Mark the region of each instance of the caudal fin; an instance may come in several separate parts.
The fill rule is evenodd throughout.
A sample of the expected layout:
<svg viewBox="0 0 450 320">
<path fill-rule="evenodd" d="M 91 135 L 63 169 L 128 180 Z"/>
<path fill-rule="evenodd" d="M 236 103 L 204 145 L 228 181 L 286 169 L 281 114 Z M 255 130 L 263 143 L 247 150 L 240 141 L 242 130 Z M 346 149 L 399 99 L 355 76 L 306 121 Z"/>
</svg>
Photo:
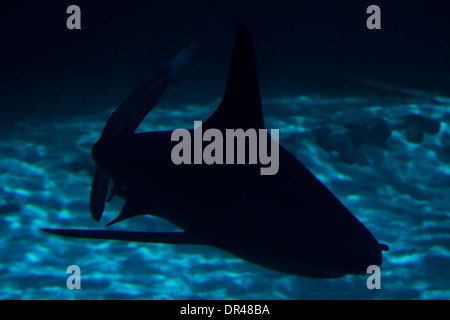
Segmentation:
<svg viewBox="0 0 450 320">
<path fill-rule="evenodd" d="M 118 107 L 110 116 L 106 124 L 101 135 L 101 139 L 113 138 L 123 133 L 133 133 L 145 117 L 154 107 L 161 97 L 170 81 L 180 83 L 182 74 L 196 49 L 196 45 L 190 45 L 173 58 L 165 67 L 159 70 L 150 78 L 145 81 L 130 94 Z"/>
<path fill-rule="evenodd" d="M 108 175 L 101 169 L 97 168 L 93 181 L 91 188 L 90 195 L 90 204 L 89 202 L 91 214 L 94 220 L 99 221 L 103 213 L 105 205 L 106 196 L 108 191 L 109 179 Z"/>
<path fill-rule="evenodd" d="M 152 77 L 145 81 L 126 98 L 111 115 L 107 121 L 101 135 L 100 139 L 111 139 L 117 137 L 122 134 L 129 134 L 134 132 L 145 117 L 153 108 L 159 100 L 170 81 L 180 83 L 181 76 L 196 49 L 196 45 L 191 45 L 186 48 L 171 60 L 165 67 L 161 69 Z M 91 214 L 95 221 L 99 221 L 104 210 L 106 197 L 108 190 L 109 178 L 107 174 L 99 168 L 96 172 L 92 184 L 90 196 L 90 208 Z"/>
<path fill-rule="evenodd" d="M 168 63 L 167 67 L 169 71 L 169 76 L 170 80 L 178 85 L 181 85 L 181 77 L 193 55 L 198 47 L 197 45 L 190 45 L 182 51 L 176 56 Z"/>
</svg>

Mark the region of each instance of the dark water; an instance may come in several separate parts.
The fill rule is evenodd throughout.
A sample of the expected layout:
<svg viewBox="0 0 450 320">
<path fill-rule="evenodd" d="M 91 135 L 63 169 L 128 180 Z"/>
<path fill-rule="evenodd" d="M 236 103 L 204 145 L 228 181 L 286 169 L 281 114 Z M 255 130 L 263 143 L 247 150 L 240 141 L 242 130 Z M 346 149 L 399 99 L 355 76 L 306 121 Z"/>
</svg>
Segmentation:
<svg viewBox="0 0 450 320">
<path fill-rule="evenodd" d="M 4 299 L 293 299 L 450 299 L 450 280 L 446 274 L 450 264 L 450 226 L 448 193 L 450 184 L 450 65 L 449 12 L 437 2 L 378 1 L 382 14 L 382 29 L 369 31 L 365 26 L 367 2 L 351 0 L 344 5 L 325 1 L 296 4 L 285 2 L 269 3 L 233 1 L 221 4 L 202 1 L 194 5 L 172 1 L 130 1 L 125 4 L 78 1 L 82 14 L 82 29 L 68 31 L 65 25 L 67 1 L 14 4 L 2 11 L 0 32 L 2 37 L 0 163 L 0 297 Z M 186 45 L 197 43 L 200 50 L 184 75 L 182 87 L 171 85 L 158 105 L 140 127 L 139 131 L 166 130 L 192 126 L 193 120 L 204 120 L 217 106 L 223 93 L 235 25 L 239 19 L 246 24 L 254 39 L 267 128 L 279 128 L 281 143 L 309 168 L 381 241 L 389 244 L 391 250 L 383 255 L 382 290 L 367 290 L 365 276 L 349 276 L 336 280 L 313 280 L 269 271 L 212 248 L 65 239 L 43 234 L 38 228 L 100 228 L 89 215 L 88 200 L 94 167 L 89 153 L 110 113 L 134 87 Z M 147 231 L 173 230 L 169 223 L 151 217 L 141 217 L 119 223 L 115 228 Z M 82 273 L 82 290 L 68 290 L 66 268 L 74 264 L 80 266 Z M 116 216 L 122 205 L 119 199 L 107 207 L 105 221 Z M 384 127 L 389 127 L 389 135 L 384 138 Z"/>
</svg>

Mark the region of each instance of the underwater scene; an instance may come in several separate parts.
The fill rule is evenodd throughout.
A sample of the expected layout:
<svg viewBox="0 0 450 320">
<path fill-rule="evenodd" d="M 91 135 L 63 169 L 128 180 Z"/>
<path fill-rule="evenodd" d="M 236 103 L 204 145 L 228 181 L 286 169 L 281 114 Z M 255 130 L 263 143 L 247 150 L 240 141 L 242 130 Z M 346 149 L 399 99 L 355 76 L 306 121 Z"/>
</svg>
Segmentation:
<svg viewBox="0 0 450 320">
<path fill-rule="evenodd" d="M 0 298 L 10 300 L 49 299 L 143 299 L 162 300 L 197 299 L 267 300 L 336 299 L 450 299 L 450 129 L 450 40 L 444 13 L 430 25 L 431 15 L 442 11 L 436 2 L 431 1 L 418 26 L 409 28 L 392 22 L 393 12 L 403 12 L 402 4 L 377 3 L 383 12 L 381 35 L 369 35 L 365 22 L 369 15 L 365 10 L 371 3 L 350 2 L 345 9 L 322 2 L 316 5 L 282 3 L 279 10 L 271 5 L 241 4 L 232 0 L 225 6 L 203 3 L 201 8 L 185 4 L 138 1 L 111 5 L 94 24 L 93 13 L 100 14 L 105 6 L 81 1 L 81 30 L 67 30 L 66 19 L 71 15 L 64 10 L 72 3 L 62 1 L 58 3 L 13 5 L 2 23 L 11 25 L 15 19 L 31 18 L 27 24 L 3 32 L 11 50 L 2 53 L 5 62 L 1 89 L 0 176 Z M 178 233 L 183 231 L 167 219 L 146 215 L 139 215 L 104 228 L 124 207 L 127 189 L 120 189 L 105 205 L 101 222 L 95 221 L 90 195 L 99 161 L 94 162 L 91 152 L 95 142 L 110 133 L 104 124 L 120 125 L 130 123 L 134 106 L 125 111 L 131 114 L 115 120 L 111 116 L 128 95 L 185 47 L 199 44 L 180 81 L 171 79 L 166 91 L 138 126 L 136 132 L 172 131 L 179 128 L 193 129 L 194 121 L 205 121 L 220 107 L 226 84 L 231 52 L 234 57 L 246 50 L 234 29 L 240 20 L 253 38 L 265 128 L 279 130 L 279 143 L 306 167 L 370 232 L 383 245 L 380 272 L 381 288 L 368 288 L 369 274 L 347 274 L 330 280 L 286 273 L 249 262 L 220 248 L 201 244 L 173 244 L 156 241 L 140 242 L 64 237 L 44 232 L 40 229 L 75 229 Z M 195 181 L 180 181 L 170 174 L 164 179 L 174 192 L 163 196 L 176 204 L 180 190 L 197 186 Z M 81 288 L 70 290 L 68 266 L 79 266 Z M 211 203 L 198 197 L 199 211 L 207 203 L 210 216 L 222 215 L 222 204 Z M 336 11 L 350 17 L 361 12 L 357 19 L 343 19 L 351 25 L 329 29 L 326 25 L 336 23 Z M 257 208 L 276 206 L 277 199 L 268 202 L 265 195 L 251 200 L 260 202 Z M 407 13 L 417 18 L 422 4 L 412 2 Z M 40 15 L 48 17 L 42 28 L 28 29 Z M 261 214 L 260 219 L 275 219 L 283 215 L 275 210 Z M 303 22 L 284 21 L 293 11 L 304 16 Z M 303 38 L 304 47 L 291 38 L 301 30 L 310 35 Z M 431 37 L 422 27 L 437 28 Z M 312 242 L 302 246 L 306 252 L 317 244 Z M 363 26 L 353 34 L 349 31 L 360 22 Z M 47 33 L 61 23 L 64 30 Z M 36 48 L 33 54 L 25 53 L 27 46 Z M 149 19 L 152 31 L 142 29 Z M 165 79 L 161 73 L 156 73 L 156 82 Z M 340 33 L 343 44 L 333 42 Z M 48 37 L 62 41 L 55 45 Z M 317 27 L 306 27 L 317 20 Z M 288 42 L 295 42 L 291 51 Z"/>
</svg>

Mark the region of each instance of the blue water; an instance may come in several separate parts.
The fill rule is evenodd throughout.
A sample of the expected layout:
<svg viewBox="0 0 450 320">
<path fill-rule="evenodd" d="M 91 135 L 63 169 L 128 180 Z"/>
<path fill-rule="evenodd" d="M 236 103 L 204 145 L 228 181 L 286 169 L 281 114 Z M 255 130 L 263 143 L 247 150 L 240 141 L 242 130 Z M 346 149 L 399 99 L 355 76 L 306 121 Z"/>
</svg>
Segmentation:
<svg viewBox="0 0 450 320">
<path fill-rule="evenodd" d="M 448 194 L 450 183 L 450 156 L 443 151 L 442 145 L 450 131 L 450 98 L 398 88 L 404 94 L 402 99 L 378 95 L 366 97 L 363 93 L 345 97 L 320 95 L 286 96 L 263 101 L 267 128 L 280 128 L 280 142 L 309 168 L 371 231 L 380 242 L 389 244 L 391 250 L 384 254 L 384 262 L 381 268 L 381 290 L 369 290 L 366 286 L 367 276 L 348 276 L 335 280 L 317 280 L 282 274 L 243 261 L 217 249 L 201 246 L 180 246 L 62 238 L 41 232 L 39 228 L 102 228 L 105 223 L 116 217 L 123 203 L 117 198 L 107 205 L 102 223 L 96 223 L 90 216 L 88 202 L 94 167 L 90 157 L 90 149 L 99 135 L 114 105 L 94 116 L 74 117 L 55 122 L 35 119 L 25 120 L 15 126 L 0 143 L 0 220 L 0 299 L 7 299 L 450 299 L 450 202 Z M 366 145 L 358 149 L 358 154 L 366 160 L 353 164 L 343 163 L 336 152 L 328 152 L 317 145 L 317 131 L 321 126 L 346 122 L 363 123 L 377 115 L 392 124 L 397 123 L 401 117 L 413 113 L 440 120 L 440 131 L 436 134 L 425 134 L 422 143 L 409 143 L 401 132 L 395 130 L 386 142 L 386 148 Z M 138 131 L 167 130 L 192 126 L 194 120 L 205 120 L 220 102 L 216 100 L 207 105 L 157 106 L 146 119 Z M 170 223 L 151 217 L 138 217 L 120 223 L 112 228 L 145 231 L 167 231 L 175 229 Z M 74 264 L 81 268 L 81 290 L 70 290 L 66 288 L 67 267 Z"/>
</svg>

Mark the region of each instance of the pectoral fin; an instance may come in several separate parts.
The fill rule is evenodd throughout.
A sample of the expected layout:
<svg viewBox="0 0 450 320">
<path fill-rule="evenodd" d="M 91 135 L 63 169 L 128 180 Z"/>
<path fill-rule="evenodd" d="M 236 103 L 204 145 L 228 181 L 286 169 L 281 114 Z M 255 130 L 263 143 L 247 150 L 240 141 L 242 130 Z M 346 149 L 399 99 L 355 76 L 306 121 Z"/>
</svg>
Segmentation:
<svg viewBox="0 0 450 320">
<path fill-rule="evenodd" d="M 93 239 L 115 240 L 139 242 L 155 243 L 168 244 L 205 244 L 189 232 L 145 232 L 123 231 L 99 230 L 69 229 L 40 229 L 43 231 L 52 234 L 69 237 Z"/>
</svg>

